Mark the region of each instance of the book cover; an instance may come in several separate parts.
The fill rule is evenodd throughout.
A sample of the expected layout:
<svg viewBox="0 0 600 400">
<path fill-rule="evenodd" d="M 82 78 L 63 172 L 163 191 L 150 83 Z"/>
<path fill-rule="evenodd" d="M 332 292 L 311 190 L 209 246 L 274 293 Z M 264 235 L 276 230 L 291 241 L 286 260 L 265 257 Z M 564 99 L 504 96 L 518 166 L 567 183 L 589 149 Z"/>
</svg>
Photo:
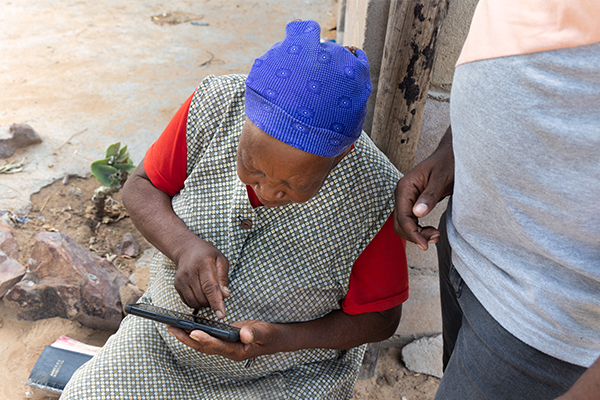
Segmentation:
<svg viewBox="0 0 600 400">
<path fill-rule="evenodd" d="M 60 337 L 53 345 L 46 346 L 32 370 L 26 383 L 30 386 L 40 389 L 53 394 L 60 394 L 63 390 L 73 374 L 79 367 L 92 358 L 94 354 L 98 352 L 100 348 L 94 346 L 90 346 L 66 337 Z"/>
</svg>

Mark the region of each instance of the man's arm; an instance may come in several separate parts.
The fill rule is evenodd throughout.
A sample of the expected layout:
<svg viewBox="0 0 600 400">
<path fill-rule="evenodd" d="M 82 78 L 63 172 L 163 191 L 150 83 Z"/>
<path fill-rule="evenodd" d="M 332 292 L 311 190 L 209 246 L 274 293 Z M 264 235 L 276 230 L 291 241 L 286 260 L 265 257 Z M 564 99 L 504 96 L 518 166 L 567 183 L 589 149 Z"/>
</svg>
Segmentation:
<svg viewBox="0 0 600 400">
<path fill-rule="evenodd" d="M 262 321 L 245 321 L 234 325 L 241 327 L 240 337 L 242 342 L 232 343 L 223 341 L 212 337 L 202 331 L 194 331 L 189 334 L 183 330 L 168 326 L 168 332 L 190 347 L 207 354 L 217 354 L 238 361 L 244 360 L 263 355 L 313 348 L 348 349 L 367 343 L 382 341 L 393 335 L 400 321 L 402 305 L 398 305 L 390 310 L 356 315 L 349 315 L 340 310 L 335 310 L 323 317 L 311 321 L 287 324 L 273 324 Z"/>
<path fill-rule="evenodd" d="M 427 215 L 436 205 L 441 200 L 452 193 L 454 182 L 454 159 L 452 143 L 452 130 L 450 126 L 432 155 L 415 167 L 399 180 L 395 194 L 396 198 L 394 228 L 397 234 L 401 237 L 416 244 L 423 250 L 427 250 L 429 243 L 437 243 L 440 234 L 438 230 L 431 226 L 421 227 L 418 223 L 418 219 Z"/>
<path fill-rule="evenodd" d="M 600 356 L 592 365 L 575 383 L 565 394 L 557 398 L 556 400 L 596 400 L 600 399 Z"/>
<path fill-rule="evenodd" d="M 225 314 L 225 309 L 223 298 L 228 296 L 228 261 L 224 255 L 211 244 L 195 235 L 174 212 L 171 205 L 171 197 L 167 194 L 153 185 L 146 173 L 142 161 L 124 185 L 122 196 L 124 203 L 135 226 L 146 239 L 165 255 L 177 264 L 178 269 L 175 281 L 175 286 L 183 300 L 188 306 L 195 308 L 210 305 L 218 317 L 222 318 Z"/>
</svg>

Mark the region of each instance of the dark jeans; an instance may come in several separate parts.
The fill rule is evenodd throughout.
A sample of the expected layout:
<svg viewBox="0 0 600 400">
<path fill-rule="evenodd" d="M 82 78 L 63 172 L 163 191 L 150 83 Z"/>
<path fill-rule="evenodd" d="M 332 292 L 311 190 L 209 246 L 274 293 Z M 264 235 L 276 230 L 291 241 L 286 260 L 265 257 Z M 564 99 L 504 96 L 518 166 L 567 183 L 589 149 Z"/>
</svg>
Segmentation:
<svg viewBox="0 0 600 400">
<path fill-rule="evenodd" d="M 505 399 L 516 400 L 552 399 L 566 392 L 586 369 L 554 358 L 527 345 L 505 330 L 482 306 L 452 265 L 450 248 L 446 232 L 446 210 L 440 222 L 441 237 L 437 245 L 439 262 L 439 272 L 442 309 L 444 350 L 443 357 L 445 371 L 435 398 L 437 400 Z"/>
</svg>

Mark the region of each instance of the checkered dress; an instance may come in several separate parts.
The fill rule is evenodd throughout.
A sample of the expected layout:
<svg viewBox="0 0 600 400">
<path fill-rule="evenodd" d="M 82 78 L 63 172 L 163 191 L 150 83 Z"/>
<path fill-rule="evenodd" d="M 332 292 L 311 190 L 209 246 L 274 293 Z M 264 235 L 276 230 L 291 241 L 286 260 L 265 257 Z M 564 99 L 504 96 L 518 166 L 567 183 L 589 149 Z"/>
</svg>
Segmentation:
<svg viewBox="0 0 600 400">
<path fill-rule="evenodd" d="M 306 321 L 321 317 L 339 307 L 347 292 L 352 265 L 392 212 L 394 187 L 400 175 L 364 134 L 356 143 L 355 147 L 334 169 L 317 195 L 308 202 L 274 208 L 260 207 L 253 209 L 249 202 L 245 185 L 237 178 L 235 157 L 244 120 L 244 76 L 232 75 L 223 77 L 208 77 L 199 86 L 190 106 L 187 123 L 188 173 L 184 188 L 173 200 L 173 209 L 192 231 L 221 250 L 230 262 L 229 274 L 231 295 L 225 301 L 227 312 L 225 322 L 256 319 L 276 323 Z M 247 369 L 241 363 L 217 356 L 200 353 L 184 345 L 168 334 L 165 325 L 128 315 L 117 332 L 107 343 L 101 353 L 76 373 L 62 397 L 67 399 L 350 399 L 364 352 L 364 346 L 348 350 L 312 349 L 261 356 Z M 177 265 L 159 253 L 153 262 L 150 285 L 142 301 L 188 313 L 173 285 Z M 251 220 L 251 229 L 243 229 L 240 220 Z M 209 318 L 216 318 L 209 308 L 200 313 Z"/>
</svg>

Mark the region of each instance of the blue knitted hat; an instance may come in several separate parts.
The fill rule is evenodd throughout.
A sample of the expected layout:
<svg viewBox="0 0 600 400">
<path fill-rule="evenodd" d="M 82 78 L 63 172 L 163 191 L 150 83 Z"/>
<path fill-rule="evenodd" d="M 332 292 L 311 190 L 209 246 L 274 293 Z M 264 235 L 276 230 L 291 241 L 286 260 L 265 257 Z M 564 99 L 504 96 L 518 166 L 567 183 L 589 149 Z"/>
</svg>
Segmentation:
<svg viewBox="0 0 600 400">
<path fill-rule="evenodd" d="M 366 104 L 372 88 L 367 57 L 363 51 L 357 49 L 356 56 L 339 44 L 320 41 L 320 27 L 316 21 L 293 21 L 286 26 L 286 38 L 272 47 L 266 54 L 255 60 L 246 81 L 245 101 L 246 115 L 260 129 L 279 140 L 303 151 L 326 157 L 334 157 L 344 152 L 360 136 L 366 113 Z"/>
</svg>

